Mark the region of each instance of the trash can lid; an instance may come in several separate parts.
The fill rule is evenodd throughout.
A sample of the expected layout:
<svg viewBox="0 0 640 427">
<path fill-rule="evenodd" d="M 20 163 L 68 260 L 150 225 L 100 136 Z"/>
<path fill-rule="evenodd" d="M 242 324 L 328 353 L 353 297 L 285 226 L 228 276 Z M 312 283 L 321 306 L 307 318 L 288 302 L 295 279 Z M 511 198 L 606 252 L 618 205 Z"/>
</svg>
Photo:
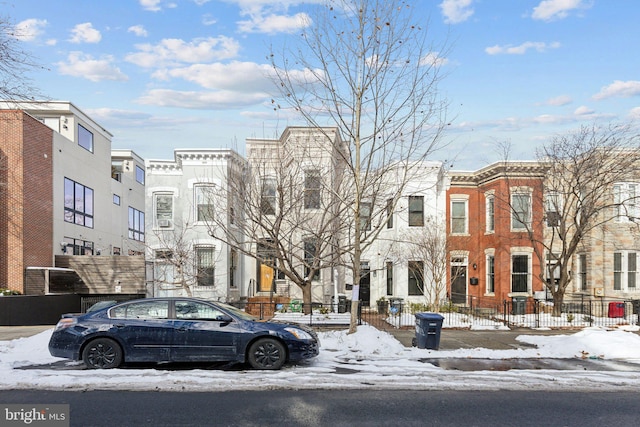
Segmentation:
<svg viewBox="0 0 640 427">
<path fill-rule="evenodd" d="M 419 319 L 428 320 L 443 320 L 444 318 L 445 317 L 437 313 L 423 312 L 419 313 L 415 313 L 415 317 Z"/>
</svg>

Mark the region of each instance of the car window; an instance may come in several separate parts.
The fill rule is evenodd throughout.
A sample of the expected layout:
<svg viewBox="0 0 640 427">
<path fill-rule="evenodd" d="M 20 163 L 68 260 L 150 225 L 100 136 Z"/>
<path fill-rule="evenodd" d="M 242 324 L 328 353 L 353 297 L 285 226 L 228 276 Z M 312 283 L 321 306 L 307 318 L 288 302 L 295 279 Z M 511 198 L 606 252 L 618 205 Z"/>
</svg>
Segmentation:
<svg viewBox="0 0 640 427">
<path fill-rule="evenodd" d="M 127 304 L 113 308 L 110 313 L 111 318 L 126 319 L 164 319 L 168 318 L 168 309 L 169 301 L 146 301 L 135 303 Z"/>
<path fill-rule="evenodd" d="M 179 319 L 204 320 L 221 320 L 227 317 L 223 312 L 207 304 L 190 301 L 176 301 L 175 304 L 176 318 Z"/>
</svg>

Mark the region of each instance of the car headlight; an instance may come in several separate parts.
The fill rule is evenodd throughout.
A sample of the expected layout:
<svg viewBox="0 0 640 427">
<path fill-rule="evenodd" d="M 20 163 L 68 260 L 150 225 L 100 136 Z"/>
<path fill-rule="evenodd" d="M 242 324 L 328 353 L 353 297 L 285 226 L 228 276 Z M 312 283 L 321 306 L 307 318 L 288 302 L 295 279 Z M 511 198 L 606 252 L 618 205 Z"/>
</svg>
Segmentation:
<svg viewBox="0 0 640 427">
<path fill-rule="evenodd" d="M 313 338 L 310 334 L 300 329 L 292 327 L 288 327 L 284 329 L 293 335 L 298 339 L 303 340 L 312 340 Z"/>
</svg>

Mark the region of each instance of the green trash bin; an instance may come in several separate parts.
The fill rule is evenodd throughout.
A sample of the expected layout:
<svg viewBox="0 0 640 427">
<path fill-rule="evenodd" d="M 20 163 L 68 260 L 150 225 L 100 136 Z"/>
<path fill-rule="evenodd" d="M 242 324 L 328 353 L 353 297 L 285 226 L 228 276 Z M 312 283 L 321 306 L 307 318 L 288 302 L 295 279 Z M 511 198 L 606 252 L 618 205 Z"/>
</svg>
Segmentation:
<svg viewBox="0 0 640 427">
<path fill-rule="evenodd" d="M 439 347 L 441 332 L 444 318 L 442 315 L 435 313 L 415 313 L 416 321 L 416 334 L 415 343 L 416 347 L 423 349 L 432 349 L 437 350 Z"/>
</svg>

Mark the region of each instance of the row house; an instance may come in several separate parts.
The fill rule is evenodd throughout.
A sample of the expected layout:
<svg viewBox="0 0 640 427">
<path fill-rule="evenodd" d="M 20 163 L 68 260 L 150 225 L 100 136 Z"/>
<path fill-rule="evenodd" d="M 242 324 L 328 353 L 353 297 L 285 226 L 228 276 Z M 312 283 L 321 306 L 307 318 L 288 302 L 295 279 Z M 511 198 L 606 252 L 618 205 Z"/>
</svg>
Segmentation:
<svg viewBox="0 0 640 427">
<path fill-rule="evenodd" d="M 500 303 L 518 298 L 529 298 L 545 288 L 541 276 L 541 265 L 535 253 L 543 248 L 533 246 L 541 244 L 544 234 L 543 218 L 545 214 L 542 202 L 546 167 L 538 162 L 499 162 L 473 172 L 450 172 L 451 183 L 447 195 L 446 225 L 448 238 L 447 247 L 448 258 L 449 294 L 450 301 L 455 304 Z"/>
<path fill-rule="evenodd" d="M 235 183 L 239 181 L 246 168 L 245 160 L 232 149 L 175 149 L 173 160 L 147 160 L 146 211 L 146 236 L 147 260 L 152 266 L 150 296 L 191 296 L 222 301 L 237 301 L 248 293 L 244 268 L 247 259 L 236 249 L 242 246 L 242 232 L 238 227 L 241 213 L 235 214 L 233 203 Z M 228 238 L 232 238 L 237 245 L 228 245 Z"/>
<path fill-rule="evenodd" d="M 145 293 L 144 263 L 144 185 L 145 173 L 143 160 L 131 150 L 111 150 L 112 135 L 88 115 L 69 102 L 53 101 L 45 102 L 0 103 L 0 230 L 0 284 L 20 293 L 35 295 L 56 293 L 103 294 L 126 294 L 137 295 Z"/>
</svg>

